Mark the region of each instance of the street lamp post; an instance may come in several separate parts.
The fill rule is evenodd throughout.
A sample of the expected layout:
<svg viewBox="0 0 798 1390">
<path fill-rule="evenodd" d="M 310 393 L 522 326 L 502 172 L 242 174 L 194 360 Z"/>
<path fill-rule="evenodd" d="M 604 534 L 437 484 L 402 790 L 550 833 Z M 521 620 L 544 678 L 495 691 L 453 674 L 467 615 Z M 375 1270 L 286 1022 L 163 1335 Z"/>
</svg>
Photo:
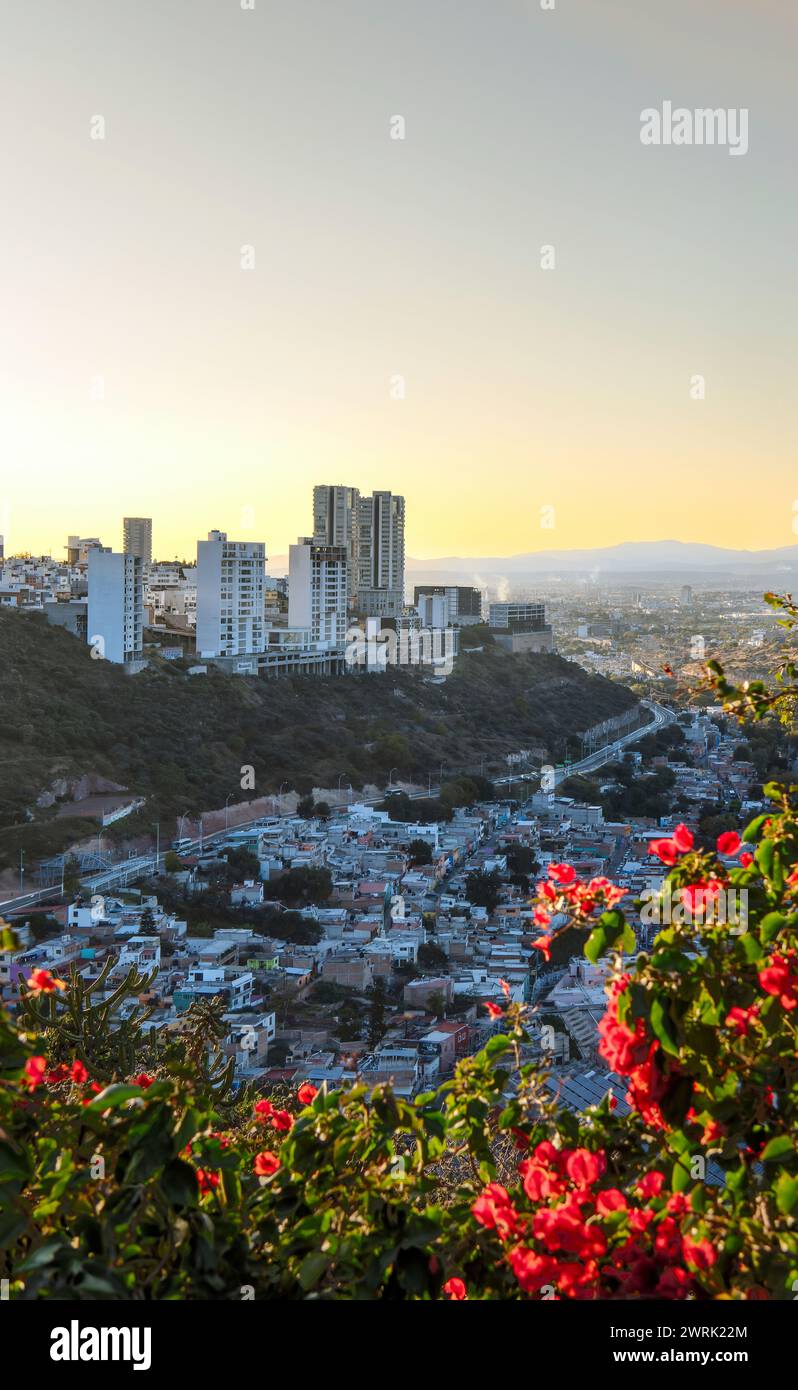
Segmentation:
<svg viewBox="0 0 798 1390">
<path fill-rule="evenodd" d="M 234 793 L 230 793 L 227 797 L 225 803 L 225 833 L 228 828 L 228 814 L 229 802 L 233 794 Z"/>
<path fill-rule="evenodd" d="M 392 767 L 389 773 L 388 786 L 389 792 L 392 788 L 392 776 L 394 771 L 398 771 L 398 767 Z"/>
<path fill-rule="evenodd" d="M 281 783 L 278 794 L 279 806 L 279 813 L 282 817 L 282 806 L 283 788 L 289 786 L 289 783 L 286 781 Z"/>
<path fill-rule="evenodd" d="M 24 869 L 24 850 L 20 849 L 20 897 L 23 893 Z"/>
</svg>

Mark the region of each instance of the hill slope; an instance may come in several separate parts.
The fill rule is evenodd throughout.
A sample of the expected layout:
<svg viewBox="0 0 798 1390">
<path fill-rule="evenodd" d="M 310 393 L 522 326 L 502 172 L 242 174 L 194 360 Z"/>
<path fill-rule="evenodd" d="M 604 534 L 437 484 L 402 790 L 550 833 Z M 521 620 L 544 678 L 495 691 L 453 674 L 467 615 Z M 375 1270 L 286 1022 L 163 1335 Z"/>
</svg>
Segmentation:
<svg viewBox="0 0 798 1390">
<path fill-rule="evenodd" d="M 166 661 L 132 678 L 111 664 L 91 659 L 89 648 L 41 617 L 0 610 L 0 865 L 10 863 L 23 845 L 30 854 L 48 852 L 85 834 L 90 826 L 63 819 L 53 824 L 59 809 L 36 806 L 41 794 L 59 778 L 69 782 L 88 775 L 112 780 L 149 799 L 140 826 L 194 811 L 222 807 L 227 797 L 263 796 L 286 785 L 299 791 L 351 781 L 355 788 L 387 776 L 437 780 L 441 762 L 448 773 L 477 768 L 484 757 L 486 774 L 497 771 L 506 753 L 522 748 L 545 747 L 549 757 L 561 757 L 567 737 L 635 705 L 631 692 L 554 655 L 512 655 L 493 647 L 460 656 L 453 674 L 444 684 L 429 684 L 414 670 L 398 669 L 386 675 L 268 680 L 226 676 L 212 669 L 207 677 L 191 677 Z M 255 788 L 241 793 L 241 768 L 254 767 Z M 119 824 L 132 830 L 132 818 Z"/>
</svg>

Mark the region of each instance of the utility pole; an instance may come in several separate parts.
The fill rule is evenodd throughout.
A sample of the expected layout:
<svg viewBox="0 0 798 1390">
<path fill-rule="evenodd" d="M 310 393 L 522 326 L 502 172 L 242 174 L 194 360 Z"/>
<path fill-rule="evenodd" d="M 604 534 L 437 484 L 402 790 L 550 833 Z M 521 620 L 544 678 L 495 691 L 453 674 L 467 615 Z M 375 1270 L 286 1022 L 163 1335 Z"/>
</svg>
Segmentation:
<svg viewBox="0 0 798 1390">
<path fill-rule="evenodd" d="M 23 893 L 24 867 L 24 850 L 20 849 L 20 897 Z"/>
</svg>

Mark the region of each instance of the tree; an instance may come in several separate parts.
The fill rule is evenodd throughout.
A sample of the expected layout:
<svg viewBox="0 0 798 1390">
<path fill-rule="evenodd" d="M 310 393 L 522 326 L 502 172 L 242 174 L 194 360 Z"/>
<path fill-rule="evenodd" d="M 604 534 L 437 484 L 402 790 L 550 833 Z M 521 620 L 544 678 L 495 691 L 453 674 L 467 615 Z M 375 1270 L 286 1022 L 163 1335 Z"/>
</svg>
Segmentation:
<svg viewBox="0 0 798 1390">
<path fill-rule="evenodd" d="M 432 849 L 430 845 L 427 841 L 419 839 L 414 839 L 409 843 L 408 850 L 409 857 L 411 865 L 429 865 L 432 861 Z"/>
<path fill-rule="evenodd" d="M 432 970 L 438 969 L 448 964 L 448 958 L 443 950 L 432 942 L 419 945 L 417 958 L 420 966 Z"/>
<path fill-rule="evenodd" d="M 498 903 L 501 889 L 501 877 L 497 871 L 489 872 L 482 871 L 468 876 L 466 880 L 466 896 L 471 906 L 478 906 L 486 908 L 489 913 L 493 912 Z"/>
<path fill-rule="evenodd" d="M 164 868 L 167 873 L 172 874 L 180 872 L 183 868 L 181 857 L 175 852 L 169 849 L 164 858 Z"/>
<path fill-rule="evenodd" d="M 385 1034 L 385 1008 L 386 1002 L 384 981 L 381 977 L 377 977 L 370 991 L 370 1003 L 367 1035 L 369 1046 L 374 1049 Z"/>
<path fill-rule="evenodd" d="M 308 867 L 296 867 L 288 870 L 272 881 L 272 889 L 276 897 L 281 901 L 289 903 L 320 904 L 327 902 L 332 892 L 332 877 L 328 869 Z"/>
<path fill-rule="evenodd" d="M 446 1004 L 443 992 L 439 990 L 432 992 L 428 997 L 426 1004 L 427 1010 L 437 1018 L 444 1018 L 446 1010 Z"/>
<path fill-rule="evenodd" d="M 296 807 L 296 811 L 297 815 L 305 819 L 309 819 L 313 817 L 315 806 L 314 800 L 312 795 L 304 795 L 299 800 Z"/>
<path fill-rule="evenodd" d="M 327 821 L 330 817 L 331 813 L 331 806 L 325 801 L 321 801 L 316 804 L 315 811 L 316 816 L 323 821 Z"/>
<path fill-rule="evenodd" d="M 517 845 L 511 845 L 507 851 L 507 862 L 508 868 L 512 874 L 529 876 L 537 872 L 539 867 L 533 850 L 527 846 Z"/>
</svg>

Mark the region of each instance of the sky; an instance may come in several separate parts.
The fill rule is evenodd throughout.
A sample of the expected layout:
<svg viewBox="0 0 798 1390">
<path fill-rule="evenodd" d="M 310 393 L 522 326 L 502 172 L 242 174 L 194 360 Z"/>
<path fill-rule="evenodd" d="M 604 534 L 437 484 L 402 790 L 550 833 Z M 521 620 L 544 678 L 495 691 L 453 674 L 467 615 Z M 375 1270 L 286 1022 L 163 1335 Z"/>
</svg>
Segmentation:
<svg viewBox="0 0 798 1390">
<path fill-rule="evenodd" d="M 536 0 L 39 0 L 4 0 L 0 65 L 0 528 L 9 550 L 62 553 L 68 532 L 120 547 L 122 515 L 153 515 L 156 556 L 188 556 L 213 526 L 279 554 L 311 527 L 311 486 L 322 481 L 404 493 L 409 556 L 494 555 L 670 538 L 757 549 L 797 543 L 798 475 L 795 468 L 796 138 L 794 59 L 798 10 L 790 0 L 557 0 L 545 11 Z M 673 106 L 748 109 L 749 150 L 742 158 L 719 146 L 641 144 L 641 111 Z M 554 247 L 554 269 L 541 267 L 542 247 Z"/>
</svg>

